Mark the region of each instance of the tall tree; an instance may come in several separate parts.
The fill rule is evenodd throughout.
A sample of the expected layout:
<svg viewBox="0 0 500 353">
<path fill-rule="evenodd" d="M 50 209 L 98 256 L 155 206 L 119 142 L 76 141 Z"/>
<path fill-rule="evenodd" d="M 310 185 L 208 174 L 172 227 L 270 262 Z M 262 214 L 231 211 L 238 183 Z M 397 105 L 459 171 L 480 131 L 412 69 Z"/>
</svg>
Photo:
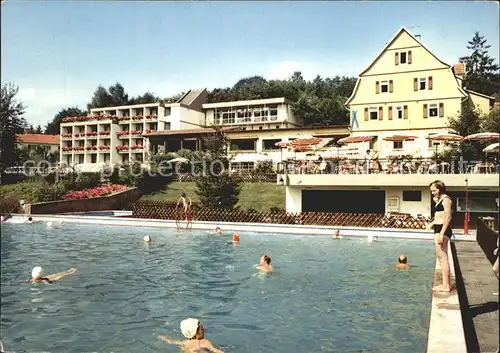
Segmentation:
<svg viewBox="0 0 500 353">
<path fill-rule="evenodd" d="M 481 130 L 484 132 L 499 132 L 500 130 L 500 107 L 496 107 L 490 111 L 490 113 L 482 117 L 481 122 Z"/>
<path fill-rule="evenodd" d="M 24 116 L 25 108 L 24 104 L 16 99 L 16 96 L 18 92 L 18 87 L 11 83 L 1 85 L 0 118 L 0 171 L 9 166 L 14 165 L 17 161 L 19 155 L 16 143 L 17 143 L 17 134 L 22 134 L 27 126 Z"/>
<path fill-rule="evenodd" d="M 111 86 L 107 89 L 101 85 L 98 86 L 95 91 L 90 103 L 86 104 L 88 109 L 127 105 L 129 101 L 128 98 L 128 94 L 126 94 L 124 88 L 120 83 L 116 83 L 115 85 Z"/>
<path fill-rule="evenodd" d="M 206 152 L 200 162 L 195 164 L 195 172 L 197 173 L 196 184 L 197 188 L 196 192 L 203 206 L 212 208 L 227 209 L 231 209 L 237 204 L 240 191 L 240 185 L 231 178 L 229 171 L 230 164 L 227 155 L 227 150 L 229 146 L 229 139 L 219 128 L 215 127 L 215 132 L 207 136 L 203 140 L 203 144 Z"/>
<path fill-rule="evenodd" d="M 449 118 L 449 127 L 462 136 L 465 136 L 481 132 L 481 119 L 479 113 L 472 104 L 464 104 L 462 108 L 461 112 L 458 116 Z M 459 147 L 459 153 L 466 160 L 473 160 L 479 158 L 481 155 L 481 144 L 476 141 L 461 141 Z"/>
<path fill-rule="evenodd" d="M 41 125 L 37 125 L 36 130 L 35 128 L 35 133 L 38 134 L 42 134 L 44 133 L 43 129 Z"/>
<path fill-rule="evenodd" d="M 57 135 L 60 134 L 60 125 L 63 119 L 67 117 L 83 116 L 87 115 L 85 111 L 81 110 L 77 107 L 69 107 L 60 110 L 54 117 L 53 120 L 46 125 L 45 132 L 47 134 L 53 134 Z"/>
<path fill-rule="evenodd" d="M 33 125 L 30 124 L 30 125 L 26 127 L 24 132 L 26 133 L 33 134 L 35 133 L 35 127 L 34 129 Z"/>
<path fill-rule="evenodd" d="M 498 72 L 499 68 L 495 58 L 491 57 L 488 52 L 488 50 L 492 45 L 487 44 L 487 40 L 477 32 L 475 32 L 474 36 L 468 43 L 467 47 L 471 52 L 469 56 L 465 56 L 459 59 L 460 63 L 465 63 L 467 72 L 463 83 L 466 88 L 471 90 L 490 95 L 497 94 L 497 98 L 500 90 L 500 76 Z"/>
<path fill-rule="evenodd" d="M 131 98 L 128 103 L 129 104 L 141 104 L 154 103 L 159 101 L 161 100 L 152 93 L 148 92 L 147 92 L 142 95 L 140 95 L 136 97 Z"/>
</svg>

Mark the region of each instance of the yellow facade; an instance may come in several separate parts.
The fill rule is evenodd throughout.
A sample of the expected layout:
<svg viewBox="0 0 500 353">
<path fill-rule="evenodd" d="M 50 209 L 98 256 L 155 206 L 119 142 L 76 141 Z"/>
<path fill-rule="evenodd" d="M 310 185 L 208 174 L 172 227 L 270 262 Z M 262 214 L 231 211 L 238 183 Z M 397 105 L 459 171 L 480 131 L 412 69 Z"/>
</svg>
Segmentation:
<svg viewBox="0 0 500 353">
<path fill-rule="evenodd" d="M 462 102 L 467 99 L 467 94 L 462 89 L 450 66 L 442 62 L 409 33 L 405 29 L 401 29 L 395 37 L 375 60 L 360 75 L 355 89 L 347 104 L 351 114 L 351 125 L 355 136 L 366 132 L 398 130 L 445 129 L 448 124 L 448 117 L 455 116 L 460 112 Z M 355 113 L 357 121 L 353 121 Z"/>
</svg>

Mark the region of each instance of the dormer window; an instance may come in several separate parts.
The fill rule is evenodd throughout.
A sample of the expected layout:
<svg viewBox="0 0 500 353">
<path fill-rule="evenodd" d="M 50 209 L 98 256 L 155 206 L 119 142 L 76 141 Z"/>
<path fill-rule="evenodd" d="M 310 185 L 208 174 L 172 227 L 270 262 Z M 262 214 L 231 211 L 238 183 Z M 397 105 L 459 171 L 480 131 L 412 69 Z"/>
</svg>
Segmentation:
<svg viewBox="0 0 500 353">
<path fill-rule="evenodd" d="M 411 64 L 412 62 L 412 51 L 410 50 L 410 51 L 395 52 L 395 65 L 404 64 Z"/>
</svg>

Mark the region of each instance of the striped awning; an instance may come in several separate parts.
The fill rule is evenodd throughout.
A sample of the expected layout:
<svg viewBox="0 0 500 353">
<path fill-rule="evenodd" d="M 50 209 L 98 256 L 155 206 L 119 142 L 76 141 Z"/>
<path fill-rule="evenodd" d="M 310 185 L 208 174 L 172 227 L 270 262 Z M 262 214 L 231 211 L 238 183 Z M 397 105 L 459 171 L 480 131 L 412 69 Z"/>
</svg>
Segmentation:
<svg viewBox="0 0 500 353">
<path fill-rule="evenodd" d="M 338 143 L 343 144 L 358 143 L 363 142 L 367 142 L 372 140 L 375 136 L 348 136 L 350 137 L 343 138 L 337 141 Z"/>
</svg>

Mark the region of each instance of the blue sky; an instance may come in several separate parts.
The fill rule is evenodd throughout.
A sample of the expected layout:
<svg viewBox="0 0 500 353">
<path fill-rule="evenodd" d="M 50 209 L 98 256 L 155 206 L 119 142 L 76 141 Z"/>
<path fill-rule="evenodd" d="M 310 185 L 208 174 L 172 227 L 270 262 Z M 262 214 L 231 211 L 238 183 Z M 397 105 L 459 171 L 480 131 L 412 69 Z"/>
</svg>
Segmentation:
<svg viewBox="0 0 500 353">
<path fill-rule="evenodd" d="M 491 44 L 490 52 L 496 57 L 499 50 L 498 2 L 461 2 L 455 1 L 427 2 L 333 2 L 124 2 L 81 2 L 8 0 L 1 5 L 2 83 L 9 81 L 20 86 L 19 96 L 28 107 L 26 117 L 30 124 L 46 124 L 62 108 L 76 105 L 83 109 L 98 85 L 108 86 L 120 81 L 131 96 L 150 91 L 164 98 L 191 88 L 231 86 L 240 78 L 258 74 L 268 78 L 285 78 L 298 69 L 305 77 L 341 75 L 355 76 L 368 65 L 403 25 L 414 34 L 420 34 L 424 44 L 443 60 L 451 64 L 467 53 L 465 45 L 477 29 Z"/>
</svg>

